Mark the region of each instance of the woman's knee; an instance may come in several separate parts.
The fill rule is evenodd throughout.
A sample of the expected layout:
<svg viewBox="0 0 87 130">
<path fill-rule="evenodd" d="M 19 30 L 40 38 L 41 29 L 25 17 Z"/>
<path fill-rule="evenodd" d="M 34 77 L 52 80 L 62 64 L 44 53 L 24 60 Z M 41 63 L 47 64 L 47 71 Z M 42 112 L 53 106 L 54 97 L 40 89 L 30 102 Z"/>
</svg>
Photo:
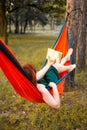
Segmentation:
<svg viewBox="0 0 87 130">
<path fill-rule="evenodd" d="M 46 93 L 46 90 L 45 85 L 41 84 L 37 84 L 37 86 L 38 90 L 42 93 Z"/>
<path fill-rule="evenodd" d="M 61 68 L 62 65 L 60 63 L 56 63 L 52 66 L 54 66 L 54 69 L 55 67 L 57 71 L 60 72 Z"/>
</svg>

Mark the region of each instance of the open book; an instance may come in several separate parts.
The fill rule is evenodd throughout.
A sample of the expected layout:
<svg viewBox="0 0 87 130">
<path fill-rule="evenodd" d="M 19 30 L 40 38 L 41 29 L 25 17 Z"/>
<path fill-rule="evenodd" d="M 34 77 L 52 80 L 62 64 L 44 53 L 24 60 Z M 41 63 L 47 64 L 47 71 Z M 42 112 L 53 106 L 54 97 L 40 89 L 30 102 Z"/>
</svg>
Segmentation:
<svg viewBox="0 0 87 130">
<path fill-rule="evenodd" d="M 56 62 L 60 63 L 62 56 L 62 52 L 54 50 L 54 49 L 48 48 L 47 53 L 46 59 L 47 58 L 48 60 L 48 56 L 53 60 L 57 59 L 56 60 Z"/>
</svg>

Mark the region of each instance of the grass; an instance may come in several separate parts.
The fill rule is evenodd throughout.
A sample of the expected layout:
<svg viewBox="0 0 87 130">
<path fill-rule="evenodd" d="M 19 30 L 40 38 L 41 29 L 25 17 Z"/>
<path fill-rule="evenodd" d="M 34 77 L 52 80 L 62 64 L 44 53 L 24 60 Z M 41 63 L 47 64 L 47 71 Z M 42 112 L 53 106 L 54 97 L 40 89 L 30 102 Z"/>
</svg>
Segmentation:
<svg viewBox="0 0 87 130">
<path fill-rule="evenodd" d="M 74 87 L 76 88 L 72 91 L 65 92 L 63 97 L 61 100 L 61 107 L 57 110 L 54 109 L 45 104 L 36 104 L 28 101 L 22 98 L 18 95 L 16 93 L 13 89 L 12 87 L 3 74 L 1 70 L 0 71 L 0 129 L 3 130 L 31 130 L 29 129 L 38 130 L 86 130 L 87 128 L 87 81 L 86 83 L 87 77 L 87 70 L 86 68 L 85 72 L 77 73 L 75 78 L 77 86 Z M 49 47 L 51 47 L 56 38 L 56 36 L 45 36 L 39 35 L 33 34 L 35 35 L 29 34 L 31 35 L 13 35 L 9 36 L 9 47 L 15 55 L 22 65 L 26 63 L 31 62 L 36 66 L 37 70 L 39 70 L 45 58 L 47 49 Z"/>
<path fill-rule="evenodd" d="M 56 37 L 49 38 L 51 37 L 45 36 L 46 37 L 33 35 L 28 36 L 30 35 L 25 36 L 27 35 L 23 36 L 15 36 L 15 38 L 12 36 L 10 39 L 10 41 L 9 46 L 10 46 L 12 51 L 14 51 L 14 55 L 15 53 L 17 57 L 22 64 L 25 64 L 27 62 L 32 62 L 39 70 L 39 68 L 41 64 L 41 62 L 42 64 L 45 58 L 47 49 L 47 47 L 51 46 L 49 47 L 51 47 L 53 42 L 55 38 Z"/>
</svg>

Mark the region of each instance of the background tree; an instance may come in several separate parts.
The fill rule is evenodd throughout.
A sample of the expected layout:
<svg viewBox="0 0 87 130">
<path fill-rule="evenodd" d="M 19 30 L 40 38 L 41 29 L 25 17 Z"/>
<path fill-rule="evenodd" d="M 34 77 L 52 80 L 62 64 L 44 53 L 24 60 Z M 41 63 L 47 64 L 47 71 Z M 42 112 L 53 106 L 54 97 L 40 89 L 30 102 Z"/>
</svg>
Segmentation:
<svg viewBox="0 0 87 130">
<path fill-rule="evenodd" d="M 43 26 L 47 24 L 48 22 L 48 15 L 52 18 L 56 17 L 60 20 L 63 19 L 65 10 L 65 0 L 62 0 L 61 2 L 58 0 L 57 1 L 53 0 L 49 2 L 44 0 L 23 0 L 25 1 L 21 0 L 19 1 L 15 0 L 17 1 L 11 1 L 13 4 L 12 8 L 10 8 L 12 9 L 7 12 L 9 12 L 9 16 L 12 11 L 11 10 L 15 11 L 13 12 L 13 16 L 15 15 L 14 19 L 15 18 L 14 22 L 15 20 L 15 30 L 18 30 L 18 25 L 16 24 L 20 23 L 21 25 L 21 29 L 24 28 L 22 31 L 24 30 L 23 34 L 24 33 L 25 33 L 28 23 L 32 29 L 32 20 L 36 22 L 34 23 L 40 22 Z M 14 31 L 17 33 L 19 33 L 19 31 Z M 20 2 L 22 3 L 20 6 Z M 22 21 L 21 19 L 22 16 Z M 18 19 L 20 20 L 17 20 Z"/>
<path fill-rule="evenodd" d="M 86 0 L 81 0 L 81 10 L 79 22 L 79 28 L 78 41 L 77 54 L 78 52 L 77 57 L 77 61 L 78 69 L 79 71 L 84 70 L 85 70 L 86 60 L 86 22 L 87 18 L 86 20 L 87 15 L 86 17 L 87 13 L 86 14 L 87 10 L 87 4 Z"/>
<path fill-rule="evenodd" d="M 2 36 L 5 40 L 6 44 L 8 42 L 7 37 L 7 21 L 5 13 L 6 13 L 6 9 L 5 11 L 6 7 L 5 9 L 6 0 L 0 0 L 0 36 Z"/>
<path fill-rule="evenodd" d="M 5 28 L 5 31 L 0 28 L 0 29 L 3 33 L 5 37 L 6 40 L 7 38 L 7 20 L 8 22 L 9 27 L 8 29 L 10 30 L 8 30 L 11 34 L 11 25 L 13 24 L 15 27 L 15 33 L 20 33 L 25 32 L 28 24 L 32 25 L 32 20 L 36 21 L 36 22 L 40 21 L 42 25 L 46 25 L 48 22 L 47 18 L 48 18 L 47 16 L 49 13 L 50 17 L 58 17 L 59 20 L 63 19 L 64 14 L 65 10 L 65 0 L 53 0 L 49 1 L 45 0 L 18 0 L 20 1 L 16 0 L 15 1 L 13 0 L 0 0 L 0 7 L 1 5 L 0 10 L 2 10 L 0 13 L 1 19 L 0 19 L 1 26 L 3 23 L 3 26 L 1 27 Z M 21 30 L 19 30 L 19 25 L 21 26 Z M 3 20 L 1 20 L 2 19 L 4 19 L 4 23 Z"/>
<path fill-rule="evenodd" d="M 74 49 L 73 58 L 73 63 L 77 63 L 78 69 L 81 68 L 79 69 L 83 70 L 85 66 L 85 61 L 86 45 L 86 2 L 85 0 L 81 1 L 83 0 L 67 0 L 67 7 L 66 5 L 67 9 L 66 7 L 68 18 L 68 32 L 70 33 L 70 37 L 73 49 Z M 75 74 L 75 70 L 66 81 L 66 85 L 67 84 L 70 86 L 74 87 L 75 83 L 74 80 Z"/>
</svg>

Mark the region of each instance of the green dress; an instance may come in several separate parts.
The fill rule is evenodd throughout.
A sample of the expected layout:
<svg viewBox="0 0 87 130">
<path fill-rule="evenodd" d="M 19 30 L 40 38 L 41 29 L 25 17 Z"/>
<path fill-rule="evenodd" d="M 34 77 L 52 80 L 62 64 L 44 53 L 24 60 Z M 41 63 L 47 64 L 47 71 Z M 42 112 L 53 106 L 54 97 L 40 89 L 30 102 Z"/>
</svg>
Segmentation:
<svg viewBox="0 0 87 130">
<path fill-rule="evenodd" d="M 46 89 L 50 90 L 52 88 L 48 85 L 51 81 L 52 82 L 56 83 L 58 80 L 58 72 L 55 67 L 51 66 L 46 73 L 44 77 L 39 80 L 38 83 L 43 84 L 45 85 Z"/>
</svg>

